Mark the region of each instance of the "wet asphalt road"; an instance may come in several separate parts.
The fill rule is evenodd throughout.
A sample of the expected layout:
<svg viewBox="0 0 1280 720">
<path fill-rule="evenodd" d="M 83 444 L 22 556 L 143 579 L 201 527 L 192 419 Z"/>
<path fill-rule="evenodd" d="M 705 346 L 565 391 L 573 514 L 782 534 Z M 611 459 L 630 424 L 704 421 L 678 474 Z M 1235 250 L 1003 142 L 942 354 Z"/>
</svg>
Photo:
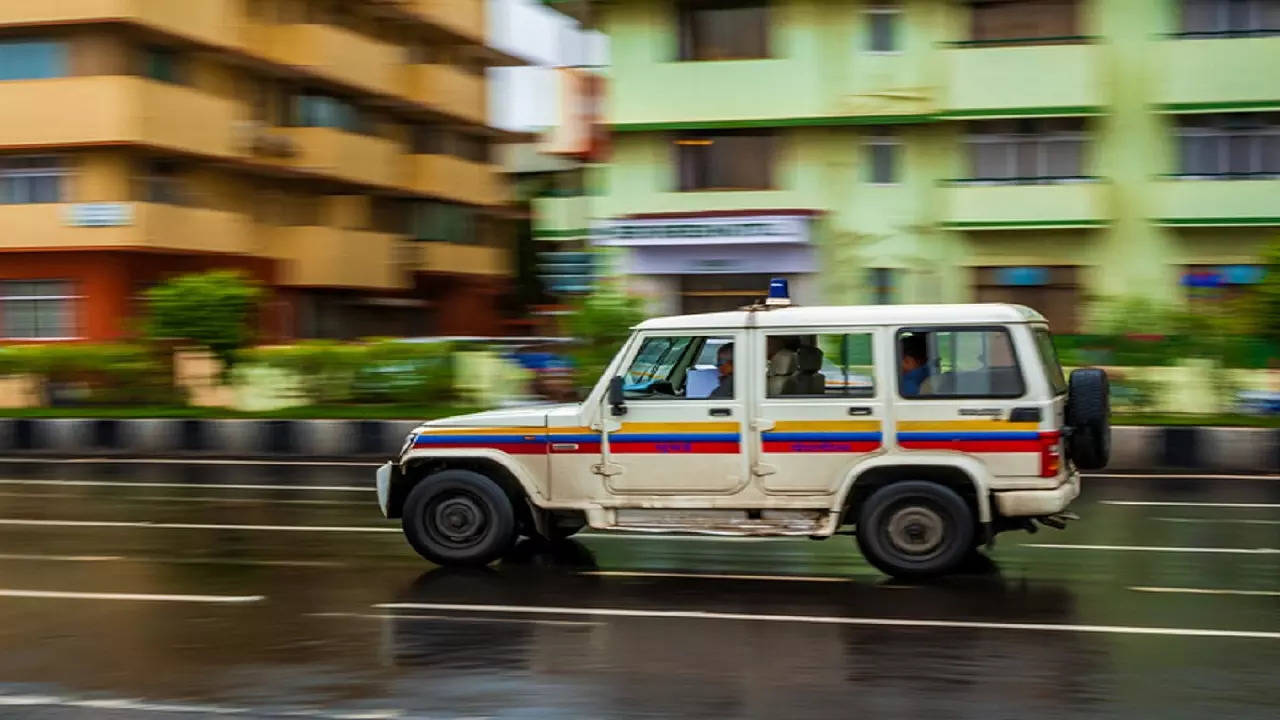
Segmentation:
<svg viewBox="0 0 1280 720">
<path fill-rule="evenodd" d="M 489 572 L 455 572 L 433 568 L 412 554 L 394 524 L 380 520 L 370 487 L 371 466 L 0 462 L 0 718 L 203 718 L 207 717 L 408 718 L 831 718 L 835 717 L 1054 718 L 1274 718 L 1280 716 L 1280 478 L 1089 478 L 1075 509 L 1084 519 L 1067 530 L 1002 535 L 989 565 L 944 582 L 915 586 L 891 582 L 861 561 L 849 537 L 824 541 L 586 536 L 551 552 L 527 543 Z"/>
</svg>

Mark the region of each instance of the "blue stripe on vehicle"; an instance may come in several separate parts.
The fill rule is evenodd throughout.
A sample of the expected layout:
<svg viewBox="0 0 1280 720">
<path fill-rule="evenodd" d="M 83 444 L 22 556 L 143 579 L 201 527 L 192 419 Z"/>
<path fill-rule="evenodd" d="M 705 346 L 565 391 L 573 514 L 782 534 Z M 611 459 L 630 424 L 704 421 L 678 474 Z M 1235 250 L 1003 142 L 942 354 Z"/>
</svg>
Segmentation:
<svg viewBox="0 0 1280 720">
<path fill-rule="evenodd" d="M 913 441 L 945 441 L 952 440 L 961 441 L 970 440 L 974 441 L 995 440 L 1039 440 L 1040 434 L 1036 431 L 1025 432 L 1019 431 L 1012 432 L 903 432 L 897 434 L 898 440 Z"/>
<path fill-rule="evenodd" d="M 882 440 L 882 434 L 878 432 L 855 432 L 851 433 L 831 432 L 767 432 L 763 434 L 763 439 L 767 441 L 789 442 L 855 442 L 878 441 Z"/>
<path fill-rule="evenodd" d="M 422 445 L 433 444 L 533 444 L 547 442 L 547 436 L 543 435 L 442 435 L 420 435 L 415 442 Z"/>
</svg>

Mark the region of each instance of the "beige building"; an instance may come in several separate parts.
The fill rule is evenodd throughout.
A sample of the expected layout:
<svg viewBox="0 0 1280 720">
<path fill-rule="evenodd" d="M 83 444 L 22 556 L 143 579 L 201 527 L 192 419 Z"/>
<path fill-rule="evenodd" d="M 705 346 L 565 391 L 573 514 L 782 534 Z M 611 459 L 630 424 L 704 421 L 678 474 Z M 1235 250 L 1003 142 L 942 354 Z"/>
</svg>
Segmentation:
<svg viewBox="0 0 1280 720">
<path fill-rule="evenodd" d="M 131 334 L 139 291 L 174 272 L 219 268 L 243 268 L 273 289 L 263 317 L 266 331 L 279 337 L 348 337 L 385 334 L 497 334 L 503 330 L 500 305 L 509 281 L 514 233 L 505 181 L 492 157 L 494 143 L 511 139 L 487 124 L 485 68 L 520 61 L 486 45 L 485 0 L 5 0 L 0 9 L 0 339 L 113 339 Z"/>
</svg>

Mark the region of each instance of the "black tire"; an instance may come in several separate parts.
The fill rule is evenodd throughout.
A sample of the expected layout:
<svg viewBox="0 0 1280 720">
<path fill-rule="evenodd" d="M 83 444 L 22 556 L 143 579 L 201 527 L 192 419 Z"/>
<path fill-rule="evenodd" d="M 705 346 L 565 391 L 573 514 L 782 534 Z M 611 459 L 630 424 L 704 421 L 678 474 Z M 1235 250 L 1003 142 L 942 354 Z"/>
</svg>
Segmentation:
<svg viewBox="0 0 1280 720">
<path fill-rule="evenodd" d="M 857 543 L 864 557 L 879 570 L 896 578 L 913 579 L 935 577 L 956 570 L 972 552 L 976 528 L 976 519 L 969 505 L 959 494 L 947 487 L 928 481 L 904 481 L 882 487 L 867 499 L 860 510 L 856 532 Z"/>
<path fill-rule="evenodd" d="M 1070 376 L 1066 415 L 1066 421 L 1069 431 L 1067 441 L 1067 456 L 1077 468 L 1087 470 L 1103 469 L 1109 461 L 1111 441 L 1110 434 L 1110 423 L 1109 382 L 1105 371 L 1095 368 L 1085 368 L 1073 371 Z"/>
<path fill-rule="evenodd" d="M 402 527 L 411 546 L 423 557 L 441 566 L 470 567 L 487 565 L 507 552 L 515 542 L 517 524 L 513 505 L 503 489 L 485 475 L 467 470 L 446 470 L 426 477 L 411 490 L 406 500 L 402 517 Z"/>
<path fill-rule="evenodd" d="M 565 540 L 574 535 L 584 528 L 586 524 L 585 520 L 577 519 L 569 520 L 571 519 L 559 520 L 553 517 L 548 528 L 549 539 L 553 541 Z"/>
</svg>

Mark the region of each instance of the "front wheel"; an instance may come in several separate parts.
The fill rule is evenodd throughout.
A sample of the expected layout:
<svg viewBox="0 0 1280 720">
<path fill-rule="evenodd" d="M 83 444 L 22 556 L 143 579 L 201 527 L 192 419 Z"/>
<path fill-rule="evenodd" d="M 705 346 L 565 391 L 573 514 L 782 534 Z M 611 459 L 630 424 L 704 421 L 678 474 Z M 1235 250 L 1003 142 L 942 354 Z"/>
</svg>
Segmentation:
<svg viewBox="0 0 1280 720">
<path fill-rule="evenodd" d="M 959 567 L 973 549 L 976 522 L 968 503 L 954 491 L 944 486 L 924 481 L 906 481 L 881 487 L 867 499 L 860 511 L 856 529 L 857 542 L 862 553 L 871 564 L 886 574 L 901 578 L 927 578 L 945 574 Z"/>
<path fill-rule="evenodd" d="M 402 519 L 402 527 L 411 546 L 426 559 L 444 566 L 483 566 L 499 558 L 510 549 L 516 538 L 516 521 L 513 507 L 505 492 L 489 478 L 481 474 L 465 470 L 446 470 L 426 477 L 413 488 L 406 499 Z"/>
</svg>

